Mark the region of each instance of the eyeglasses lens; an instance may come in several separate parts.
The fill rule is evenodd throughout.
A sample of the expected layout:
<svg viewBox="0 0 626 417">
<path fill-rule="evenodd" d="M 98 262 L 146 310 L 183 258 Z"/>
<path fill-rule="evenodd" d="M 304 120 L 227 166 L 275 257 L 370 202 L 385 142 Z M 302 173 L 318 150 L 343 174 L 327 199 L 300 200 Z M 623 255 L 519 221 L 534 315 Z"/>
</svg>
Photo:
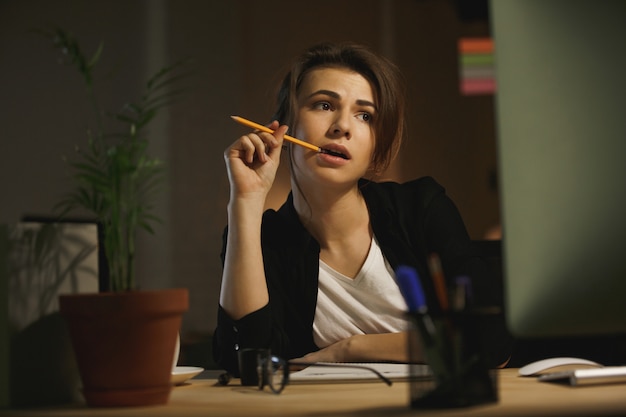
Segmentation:
<svg viewBox="0 0 626 417">
<path fill-rule="evenodd" d="M 270 386 L 271 391 L 277 394 L 280 393 L 288 382 L 288 369 L 286 361 L 276 356 L 263 357 L 259 356 L 258 358 L 259 388 L 261 389 L 266 385 Z"/>
</svg>

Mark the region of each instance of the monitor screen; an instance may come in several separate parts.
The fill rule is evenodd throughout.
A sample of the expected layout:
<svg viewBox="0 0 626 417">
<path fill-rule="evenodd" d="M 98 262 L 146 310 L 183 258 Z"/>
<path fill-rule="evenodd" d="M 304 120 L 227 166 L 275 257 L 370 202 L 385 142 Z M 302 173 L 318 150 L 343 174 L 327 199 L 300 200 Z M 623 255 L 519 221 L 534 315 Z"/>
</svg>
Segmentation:
<svg viewBox="0 0 626 417">
<path fill-rule="evenodd" d="M 495 47 L 497 140 L 499 163 L 499 181 L 502 213 L 505 308 L 509 330 L 516 337 L 542 337 L 596 335 L 626 333 L 626 3 L 622 0 L 510 0 L 490 2 L 490 16 Z"/>
</svg>

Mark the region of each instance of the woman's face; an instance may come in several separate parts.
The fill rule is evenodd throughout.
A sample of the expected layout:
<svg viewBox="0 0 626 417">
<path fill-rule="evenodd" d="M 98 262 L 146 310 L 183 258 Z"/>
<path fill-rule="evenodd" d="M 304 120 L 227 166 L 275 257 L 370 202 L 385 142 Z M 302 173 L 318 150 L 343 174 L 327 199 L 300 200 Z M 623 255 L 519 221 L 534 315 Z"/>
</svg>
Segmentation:
<svg viewBox="0 0 626 417">
<path fill-rule="evenodd" d="M 292 152 L 294 160 L 295 174 L 301 187 L 311 180 L 315 183 L 324 182 L 328 187 L 334 183 L 338 185 L 352 185 L 366 174 L 371 162 L 375 144 L 373 122 L 376 115 L 376 105 L 371 85 L 362 75 L 344 68 L 321 68 L 310 71 L 303 79 L 297 99 L 297 124 L 292 134 L 297 137 L 320 147 L 344 154 L 345 158 L 312 151 L 295 145 Z"/>
</svg>

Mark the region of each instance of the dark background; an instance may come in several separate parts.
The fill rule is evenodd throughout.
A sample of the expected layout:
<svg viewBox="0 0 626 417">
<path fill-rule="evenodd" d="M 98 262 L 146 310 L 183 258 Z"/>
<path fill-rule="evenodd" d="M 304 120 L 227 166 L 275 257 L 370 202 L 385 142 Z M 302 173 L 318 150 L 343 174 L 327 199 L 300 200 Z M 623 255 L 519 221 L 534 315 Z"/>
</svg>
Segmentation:
<svg viewBox="0 0 626 417">
<path fill-rule="evenodd" d="M 184 100 L 156 119 L 149 129 L 153 152 L 166 161 L 169 169 L 168 186 L 158 206 L 164 221 L 155 236 L 141 235 L 138 250 L 138 275 L 144 288 L 179 286 L 190 288 L 190 309 L 183 320 L 184 339 L 208 336 L 214 327 L 221 271 L 219 253 L 228 197 L 228 187 L 222 151 L 245 130 L 231 121 L 229 115 L 238 114 L 263 123 L 271 116 L 274 90 L 292 56 L 314 43 L 326 40 L 351 40 L 367 44 L 396 62 L 405 75 L 409 100 L 409 139 L 385 178 L 402 181 L 429 174 L 443 184 L 460 209 L 472 237 L 479 240 L 499 219 L 498 197 L 492 186 L 496 168 L 493 95 L 463 96 L 459 93 L 458 38 L 490 35 L 486 1 L 418 0 L 321 0 L 314 2 L 275 0 L 254 1 L 156 0 L 0 0 L 0 222 L 16 222 L 25 215 L 51 215 L 53 206 L 70 185 L 61 156 L 72 155 L 75 144 L 84 144 L 90 112 L 77 71 L 57 63 L 58 54 L 47 41 L 30 30 L 60 26 L 78 36 L 89 56 L 101 41 L 105 42 L 96 82 L 103 108 L 113 110 L 141 93 L 144 81 L 160 68 L 181 58 L 193 57 L 195 75 L 186 81 L 190 87 Z M 287 191 L 287 172 L 284 168 L 267 205 L 279 207 Z"/>
</svg>

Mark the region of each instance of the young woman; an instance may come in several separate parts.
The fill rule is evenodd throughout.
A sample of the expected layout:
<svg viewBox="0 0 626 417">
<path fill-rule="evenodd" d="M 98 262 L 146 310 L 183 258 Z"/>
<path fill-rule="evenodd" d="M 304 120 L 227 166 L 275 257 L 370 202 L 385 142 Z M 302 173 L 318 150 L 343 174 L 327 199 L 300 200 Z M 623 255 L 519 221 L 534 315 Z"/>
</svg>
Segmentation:
<svg viewBox="0 0 626 417">
<path fill-rule="evenodd" d="M 213 350 L 216 363 L 237 375 L 237 350 L 248 347 L 270 347 L 273 353 L 286 359 L 297 358 L 308 361 L 407 361 L 405 304 L 395 280 L 394 269 L 400 265 L 412 265 L 421 276 L 431 309 L 438 308 L 427 265 L 430 253 L 438 253 L 447 277 L 471 273 L 470 240 L 458 211 L 441 186 L 428 176 L 405 184 L 373 182 L 390 163 L 399 147 L 404 133 L 404 113 L 403 89 L 397 69 L 393 64 L 362 46 L 351 44 L 320 44 L 306 51 L 294 64 L 280 88 L 275 119 L 269 126 L 275 133 L 252 132 L 237 139 L 224 153 L 231 189 L 228 211 L 228 226 L 224 238 L 222 283 Z M 263 211 L 266 197 L 274 181 L 282 152 L 287 152 L 290 161 L 292 190 L 285 204 L 278 210 Z M 282 140 L 288 130 L 291 135 L 342 156 L 319 153 Z"/>
</svg>

